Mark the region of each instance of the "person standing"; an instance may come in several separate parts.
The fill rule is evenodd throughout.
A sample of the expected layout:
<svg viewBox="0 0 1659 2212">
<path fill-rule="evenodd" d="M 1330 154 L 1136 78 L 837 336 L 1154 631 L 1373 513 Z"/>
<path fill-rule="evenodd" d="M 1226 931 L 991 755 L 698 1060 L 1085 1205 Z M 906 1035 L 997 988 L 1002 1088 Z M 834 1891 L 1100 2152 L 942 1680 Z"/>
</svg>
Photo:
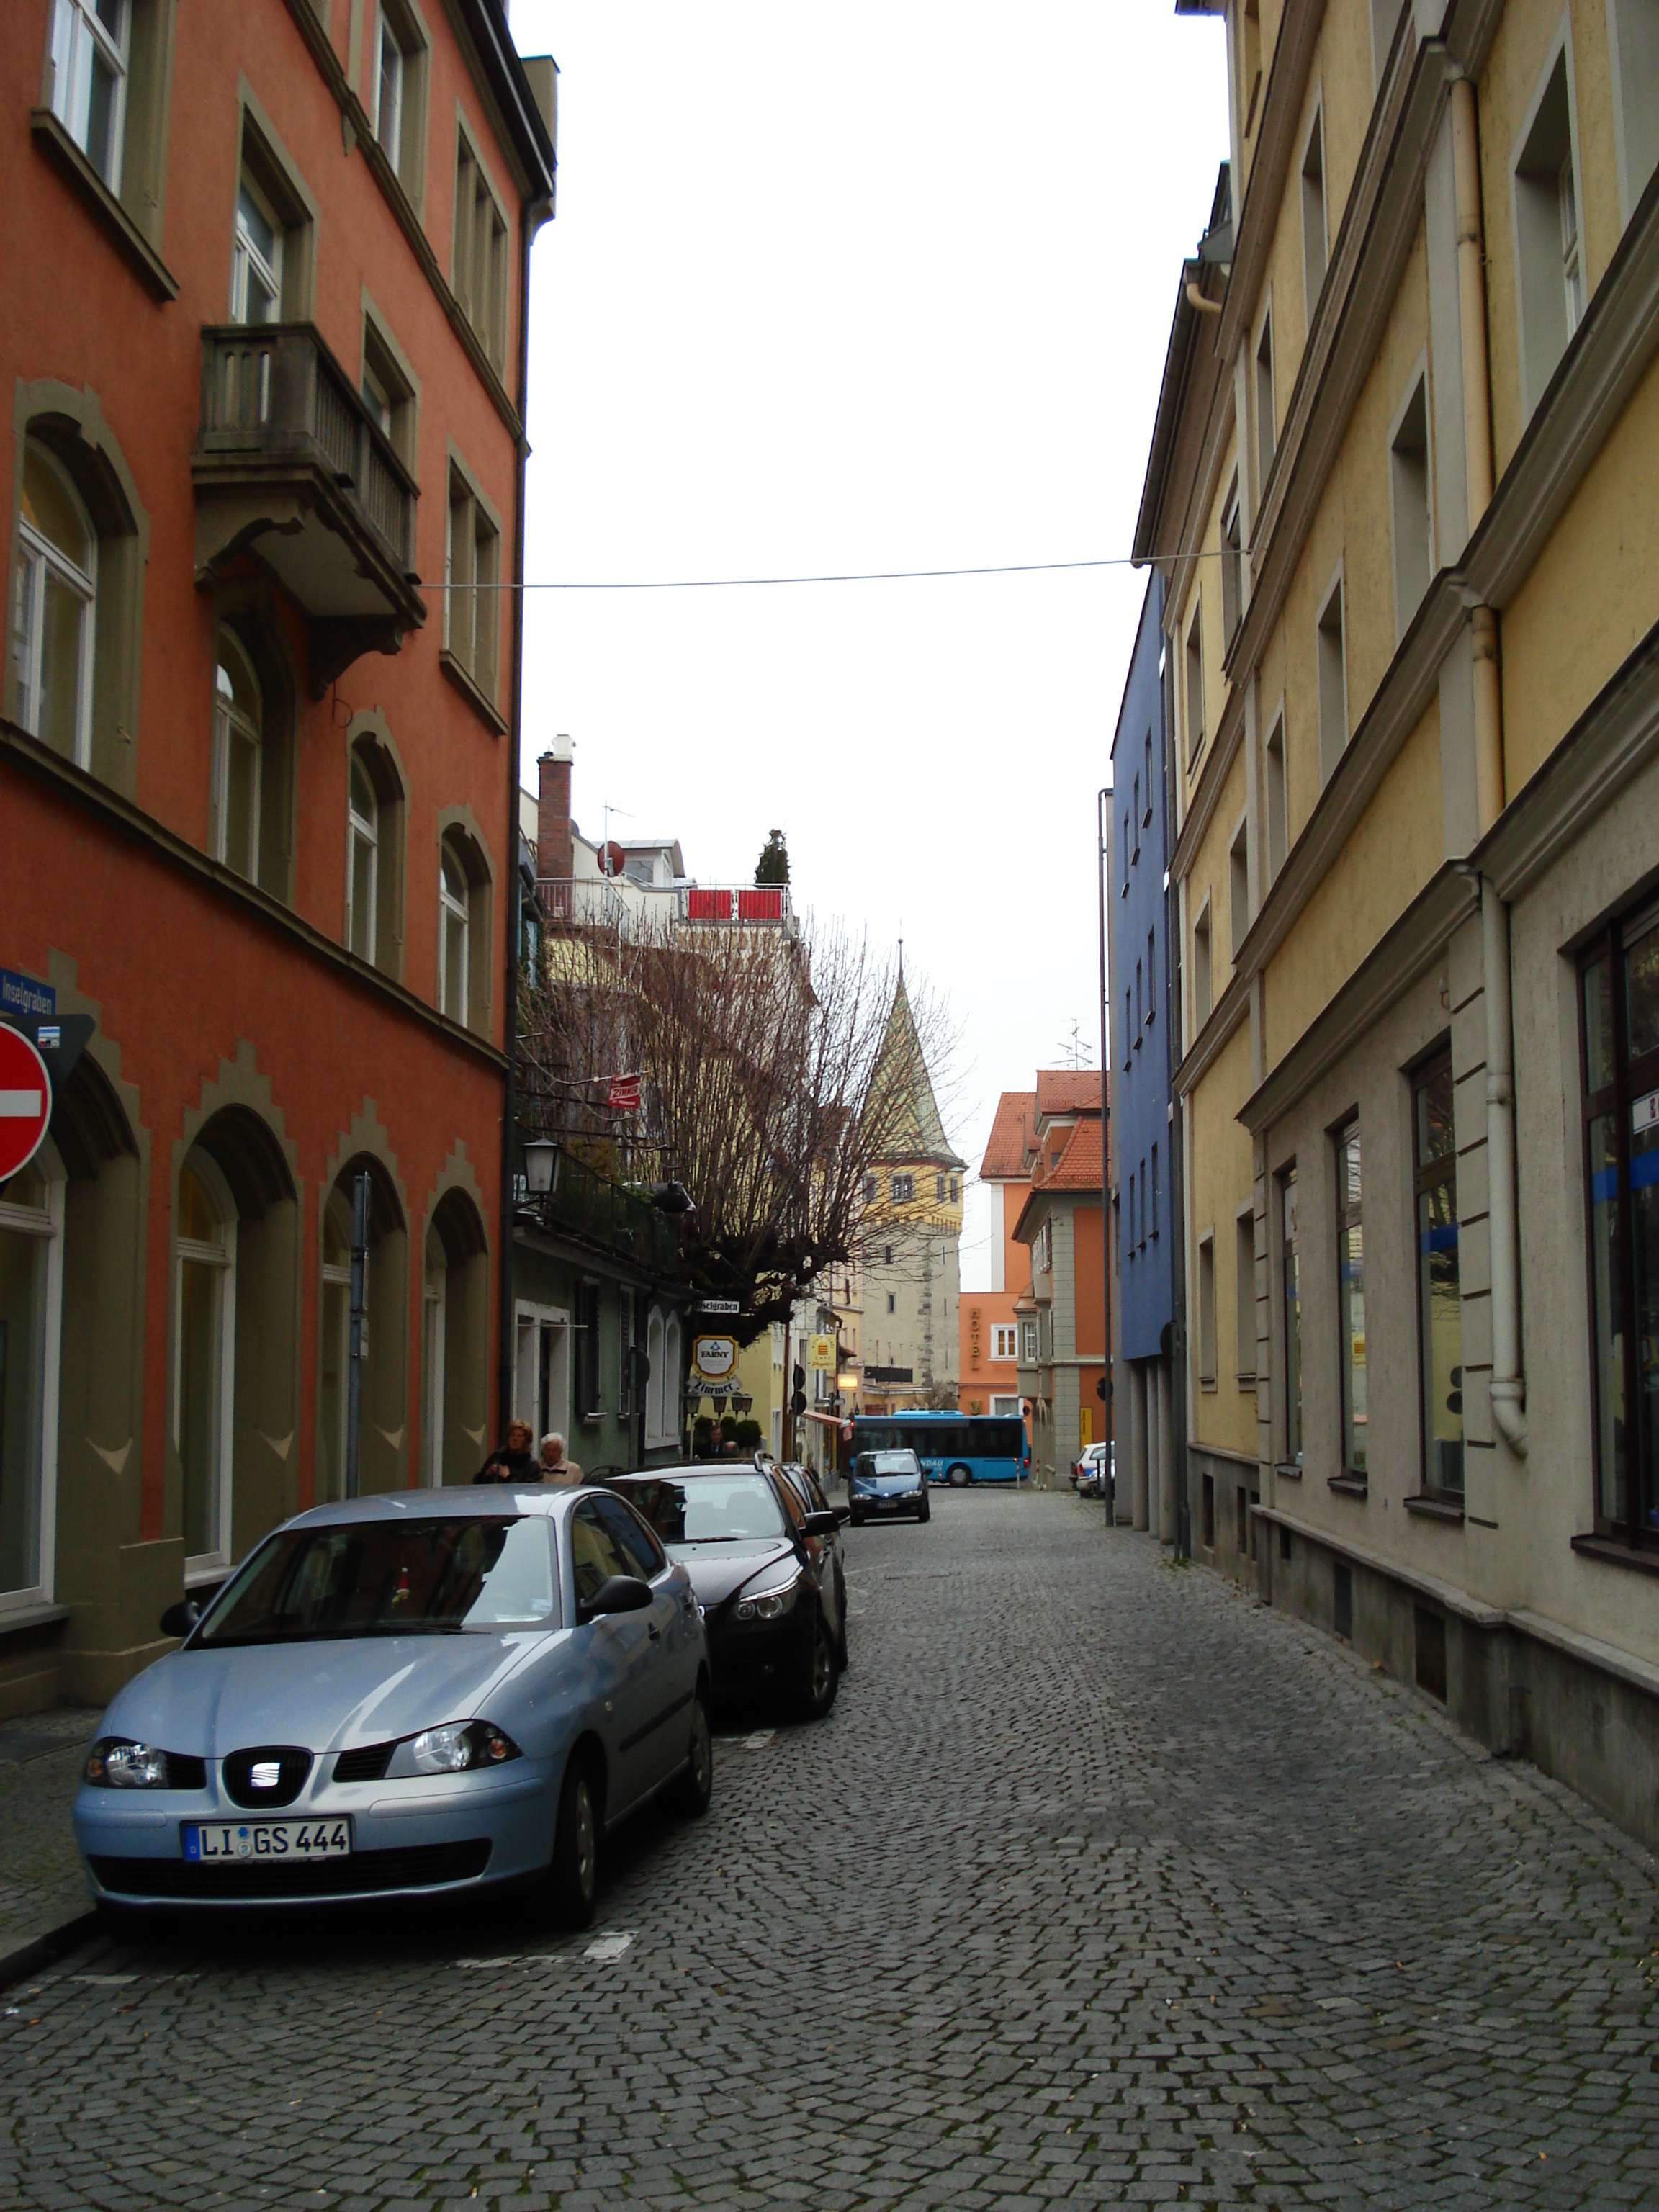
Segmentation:
<svg viewBox="0 0 1659 2212">
<path fill-rule="evenodd" d="M 488 1458 L 476 1480 L 480 1483 L 514 1483 L 538 1481 L 543 1477 L 532 1449 L 532 1430 L 528 1423 L 517 1418 L 508 1424 L 504 1444 Z"/>
<path fill-rule="evenodd" d="M 552 1431 L 542 1439 L 540 1455 L 540 1478 L 544 1483 L 563 1486 L 578 1486 L 584 1479 L 582 1468 L 566 1456 L 565 1440 L 562 1435 Z"/>
</svg>

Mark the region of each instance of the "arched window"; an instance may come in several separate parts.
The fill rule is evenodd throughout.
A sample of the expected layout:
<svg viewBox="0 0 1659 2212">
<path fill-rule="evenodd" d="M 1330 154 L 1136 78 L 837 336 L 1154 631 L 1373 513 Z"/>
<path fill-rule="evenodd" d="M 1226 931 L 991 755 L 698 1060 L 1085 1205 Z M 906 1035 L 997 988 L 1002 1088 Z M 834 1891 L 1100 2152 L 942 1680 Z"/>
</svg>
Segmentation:
<svg viewBox="0 0 1659 2212">
<path fill-rule="evenodd" d="M 488 1237 L 479 1210 L 468 1194 L 453 1188 L 438 1200 L 425 1238 L 420 1480 L 429 1486 L 468 1482 L 480 1463 L 488 1416 L 489 1269 Z M 529 1414 L 538 1437 L 557 1421 L 541 1423 L 542 1407 L 538 1403 Z"/>
<path fill-rule="evenodd" d="M 357 1443 L 357 1493 L 366 1495 L 403 1487 L 406 1480 L 405 1443 L 408 1434 L 406 1279 L 408 1242 L 405 1222 L 393 1183 L 383 1164 L 371 1155 L 358 1155 L 343 1166 L 326 1199 L 323 1220 L 320 1376 L 318 1400 L 318 1499 L 345 1495 L 348 1439 L 350 1256 L 355 1184 L 360 1172 L 368 1176 Z M 331 1366 L 339 1380 L 331 1383 Z"/>
<path fill-rule="evenodd" d="M 183 1478 L 183 1524 L 186 1572 L 228 1565 L 230 1560 L 235 1316 L 236 1213 L 228 1185 L 214 1160 L 195 1147 L 180 1168 L 175 1213 L 173 1438 Z"/>
<path fill-rule="evenodd" d="M 252 882 L 259 878 L 260 805 L 263 777 L 264 708 L 261 689 L 248 655 L 233 633 L 222 627 L 218 636 L 215 700 L 213 781 L 215 858 Z"/>
<path fill-rule="evenodd" d="M 26 1168 L 0 1185 L 0 1344 L 4 1361 L 0 1392 L 0 1620 L 8 1606 L 49 1598 L 52 1589 L 57 1461 L 58 1376 L 61 1328 L 64 1184 L 54 1147 L 48 1142 Z"/>
<path fill-rule="evenodd" d="M 439 886 L 439 1011 L 464 1025 L 468 1022 L 470 950 L 470 902 L 467 874 L 454 840 L 447 838 L 441 846 Z"/>
<path fill-rule="evenodd" d="M 15 592 L 14 645 L 19 720 L 33 734 L 82 768 L 89 765 L 98 539 L 79 495 L 62 465 L 32 438 L 26 442 Z"/>
<path fill-rule="evenodd" d="M 375 962 L 379 892 L 379 801 L 362 747 L 354 747 L 350 757 L 348 804 L 347 940 L 349 950 L 371 964 Z"/>
</svg>

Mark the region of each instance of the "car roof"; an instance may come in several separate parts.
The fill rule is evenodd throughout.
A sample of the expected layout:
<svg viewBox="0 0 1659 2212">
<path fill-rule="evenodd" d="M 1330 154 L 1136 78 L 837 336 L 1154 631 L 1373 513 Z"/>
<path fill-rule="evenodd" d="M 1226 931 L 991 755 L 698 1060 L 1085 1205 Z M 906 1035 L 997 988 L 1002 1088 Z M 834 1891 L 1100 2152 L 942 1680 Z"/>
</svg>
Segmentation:
<svg viewBox="0 0 1659 2212">
<path fill-rule="evenodd" d="M 442 1518 L 476 1514 L 507 1512 L 524 1516 L 539 1514 L 552 1519 L 566 1512 L 582 1492 L 580 1487 L 477 1484 L 445 1488 L 422 1488 L 369 1494 L 318 1505 L 297 1516 L 285 1525 L 315 1527 L 382 1520 Z"/>
<path fill-rule="evenodd" d="M 741 1458 L 727 1461 L 714 1461 L 692 1464 L 640 1468 L 607 1479 L 607 1484 L 659 1480 L 692 1480 L 705 1479 L 729 1479 L 732 1474 L 759 1475 L 764 1480 L 773 1468 L 758 1468 L 750 1458 Z"/>
</svg>

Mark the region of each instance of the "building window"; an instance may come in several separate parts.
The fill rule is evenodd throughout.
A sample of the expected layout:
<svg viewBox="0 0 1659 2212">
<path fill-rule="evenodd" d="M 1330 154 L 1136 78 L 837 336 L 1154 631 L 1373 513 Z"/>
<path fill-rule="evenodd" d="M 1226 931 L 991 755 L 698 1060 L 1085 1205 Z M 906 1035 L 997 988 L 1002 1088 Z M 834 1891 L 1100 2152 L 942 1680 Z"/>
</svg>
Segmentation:
<svg viewBox="0 0 1659 2212">
<path fill-rule="evenodd" d="M 410 200 L 418 206 L 423 181 L 426 93 L 426 47 L 416 13 L 401 0 L 381 0 L 377 12 L 376 66 L 371 117 L 374 135 Z"/>
<path fill-rule="evenodd" d="M 999 1361 L 1012 1360 L 1017 1358 L 1017 1329 L 1014 1324 L 994 1326 L 992 1333 L 994 1343 L 993 1358 Z"/>
<path fill-rule="evenodd" d="M 1137 1040 L 1131 990 L 1126 988 L 1125 1002 L 1123 1056 L 1126 1066 Z"/>
<path fill-rule="evenodd" d="M 1140 1031 L 1144 1025 L 1140 1018 L 1140 1012 L 1144 1004 L 1142 963 L 1138 960 L 1136 963 L 1134 990 L 1134 1000 L 1136 1017 L 1133 1028 L 1133 1048 L 1139 1049 L 1141 1041 Z"/>
<path fill-rule="evenodd" d="M 453 234 L 452 283 L 457 300 L 492 364 L 499 372 L 505 364 L 507 271 L 507 227 L 499 200 L 488 179 L 477 150 L 464 129 L 459 133 Z"/>
<path fill-rule="evenodd" d="M 1286 769 L 1285 723 L 1282 713 L 1277 719 L 1266 743 L 1265 765 L 1267 878 L 1270 885 L 1283 866 L 1288 847 Z"/>
<path fill-rule="evenodd" d="M 1143 1158 L 1139 1164 L 1139 1249 L 1144 1250 L 1148 1232 L 1147 1171 L 1146 1161 Z"/>
<path fill-rule="evenodd" d="M 577 1419 L 593 1419 L 602 1412 L 600 1382 L 600 1285 L 597 1281 L 585 1280 L 578 1285 L 575 1301 L 575 1325 L 574 1406 Z"/>
<path fill-rule="evenodd" d="M 1659 1454 L 1655 1439 L 1656 1344 L 1659 1344 L 1659 907 L 1649 906 L 1615 924 L 1588 953 L 1582 966 L 1583 1081 L 1597 1458 L 1596 1527 L 1633 1545 L 1659 1545 Z"/>
<path fill-rule="evenodd" d="M 1135 1217 L 1136 1198 L 1135 1177 L 1132 1170 L 1127 1184 L 1128 1235 L 1126 1247 L 1132 1258 L 1139 1247 Z"/>
<path fill-rule="evenodd" d="M 1316 640 L 1322 783 L 1328 782 L 1345 752 L 1348 738 L 1344 619 L 1344 586 L 1339 575 L 1318 617 Z"/>
<path fill-rule="evenodd" d="M 1659 161 L 1659 0 L 1613 0 L 1609 9 L 1611 54 L 1615 97 L 1615 138 L 1618 150 L 1622 221 L 1627 223 Z"/>
<path fill-rule="evenodd" d="M 283 228 L 273 209 L 251 179 L 245 175 L 238 192 L 228 319 L 242 325 L 275 323 L 282 320 Z"/>
<path fill-rule="evenodd" d="M 915 1200 L 915 1174 L 895 1172 L 890 1176 L 890 1198 L 895 1203 L 907 1203 Z"/>
<path fill-rule="evenodd" d="M 873 1173 L 867 1173 L 863 1176 L 861 1189 L 862 1203 L 867 1206 L 876 1204 L 878 1191 L 878 1178 Z"/>
<path fill-rule="evenodd" d="M 1340 1352 L 1341 1372 L 1342 1467 L 1345 1473 L 1364 1475 L 1367 1471 L 1366 1334 L 1360 1128 L 1357 1121 L 1349 1123 L 1336 1137 L 1336 1160 Z"/>
<path fill-rule="evenodd" d="M 1304 149 L 1301 173 L 1301 186 L 1306 322 L 1311 327 L 1328 266 L 1328 240 L 1323 153 L 1322 112 L 1316 111 Z"/>
<path fill-rule="evenodd" d="M 407 471 L 414 471 L 416 455 L 414 379 L 386 331 L 366 318 L 363 329 L 361 393 L 373 417 Z"/>
<path fill-rule="evenodd" d="M 884 1247 L 884 1265 L 891 1267 L 894 1258 L 894 1248 L 890 1244 Z"/>
<path fill-rule="evenodd" d="M 1153 754 L 1152 732 L 1149 728 L 1145 736 L 1144 745 L 1144 811 L 1141 819 L 1143 827 L 1150 827 L 1152 819 L 1153 802 Z"/>
<path fill-rule="evenodd" d="M 1452 1067 L 1449 1053 L 1441 1056 L 1417 1078 L 1413 1093 L 1419 1316 L 1423 1406 L 1424 1491 L 1461 1499 L 1464 1490 L 1461 1280 Z"/>
<path fill-rule="evenodd" d="M 236 1212 L 223 1177 L 205 1154 L 193 1151 L 180 1169 L 175 1217 L 173 1440 L 181 1468 L 185 1571 L 228 1565 L 230 1553 L 236 1238 Z"/>
<path fill-rule="evenodd" d="M 0 1620 L 8 1606 L 51 1601 L 53 1584 L 65 1184 L 49 1142 L 27 1167 L 0 1185 Z"/>
<path fill-rule="evenodd" d="M 890 1291 L 886 1294 L 886 1311 L 890 1316 L 896 1314 L 896 1294 Z"/>
<path fill-rule="evenodd" d="M 1145 1027 L 1151 1027 L 1154 1023 L 1158 994 L 1156 983 L 1155 936 L 1153 931 L 1148 930 L 1146 963 L 1146 1003 L 1144 1024 Z"/>
<path fill-rule="evenodd" d="M 1390 443 L 1390 468 L 1397 639 L 1403 638 L 1429 587 L 1433 565 L 1425 376 L 1419 374 L 1400 416 Z"/>
<path fill-rule="evenodd" d="M 131 0 L 54 0 L 51 32 L 52 109 L 112 191 L 120 185 L 129 67 Z"/>
<path fill-rule="evenodd" d="M 447 839 L 441 847 L 439 883 L 439 1011 L 463 1025 L 467 1023 L 470 975 L 470 903 L 466 873 L 458 849 Z"/>
<path fill-rule="evenodd" d="M 1200 1238 L 1197 1249 L 1198 1304 L 1199 1312 L 1198 1346 L 1200 1387 L 1212 1390 L 1216 1386 L 1217 1344 L 1217 1318 L 1214 1241 L 1212 1233 Z"/>
<path fill-rule="evenodd" d="M 493 707 L 496 671 L 496 641 L 499 630 L 499 530 L 475 489 L 459 469 L 452 466 L 445 558 L 444 650 L 486 702 Z"/>
<path fill-rule="evenodd" d="M 1158 1236 L 1159 1206 L 1158 1146 L 1155 1142 L 1151 1147 L 1151 1174 L 1150 1190 L 1151 1209 L 1150 1236 L 1155 1243 Z"/>
<path fill-rule="evenodd" d="M 379 805 L 366 762 L 359 750 L 354 747 L 349 761 L 348 811 L 347 944 L 352 953 L 372 964 L 375 958 L 378 897 L 378 849 Z"/>
<path fill-rule="evenodd" d="M 1239 821 L 1229 853 L 1230 915 L 1232 961 L 1237 964 L 1249 927 L 1248 852 L 1248 821 Z"/>
<path fill-rule="evenodd" d="M 960 1201 L 960 1188 L 959 1178 L 953 1174 L 949 1179 L 948 1194 L 950 1203 L 954 1206 Z"/>
<path fill-rule="evenodd" d="M 1270 472 L 1276 447 L 1276 422 L 1273 374 L 1272 313 L 1265 316 L 1255 353 L 1255 386 L 1258 507 Z"/>
<path fill-rule="evenodd" d="M 1239 1212 L 1235 1220 L 1236 1362 L 1236 1377 L 1240 1385 L 1254 1384 L 1256 1363 L 1256 1330 L 1255 1270 L 1255 1224 L 1253 1211 Z"/>
<path fill-rule="evenodd" d="M 304 186 L 245 107 L 242 118 L 241 147 L 230 277 L 228 320 L 237 324 L 257 325 L 306 320 L 310 313 L 314 209 Z"/>
<path fill-rule="evenodd" d="M 1139 858 L 1139 827 L 1141 818 L 1140 790 L 1140 780 L 1138 773 L 1133 781 L 1130 822 L 1133 826 L 1133 842 L 1130 857 L 1132 863 Z"/>
<path fill-rule="evenodd" d="M 1194 927 L 1193 989 L 1195 1033 L 1202 1028 L 1212 1010 L 1212 936 L 1209 903 L 1207 898 Z"/>
<path fill-rule="evenodd" d="M 258 680 L 243 646 L 229 630 L 221 629 L 215 683 L 213 781 L 213 858 L 250 881 L 258 880 L 260 848 L 260 807 L 263 777 L 264 702 Z"/>
<path fill-rule="evenodd" d="M 14 667 L 18 720 L 31 734 L 83 769 L 90 764 L 98 544 L 96 534 L 68 471 L 32 438 L 25 445 L 14 617 Z"/>
<path fill-rule="evenodd" d="M 1281 1239 L 1281 1297 L 1285 1354 L 1283 1401 L 1285 1462 L 1300 1468 L 1303 1457 L 1302 1372 L 1297 1246 L 1297 1187 L 1296 1168 L 1292 1164 L 1278 1177 Z"/>
<path fill-rule="evenodd" d="M 1242 526 L 1237 476 L 1234 476 L 1223 509 L 1220 526 L 1223 629 L 1224 644 L 1230 646 L 1241 618 L 1243 607 Z"/>
<path fill-rule="evenodd" d="M 1249 137 L 1253 128 L 1261 82 L 1261 35 L 1259 0 L 1243 0 L 1240 11 L 1239 65 L 1239 139 L 1241 143 Z"/>
<path fill-rule="evenodd" d="M 1022 1323 L 1022 1362 L 1028 1365 L 1036 1363 L 1037 1350 L 1037 1332 L 1035 1320 Z"/>
<path fill-rule="evenodd" d="M 935 1181 L 936 1189 L 935 1204 L 943 1205 L 946 1200 L 947 1179 L 943 1171 L 936 1174 Z"/>
<path fill-rule="evenodd" d="M 1188 756 L 1189 768 L 1195 763 L 1202 749 L 1205 734 L 1205 717 L 1202 653 L 1202 607 L 1200 597 L 1187 634 L 1185 654 Z"/>
<path fill-rule="evenodd" d="M 1582 318 L 1584 300 L 1580 210 L 1566 51 L 1564 44 L 1557 48 L 1516 164 L 1513 180 L 1520 319 L 1523 410 L 1530 414 L 1549 383 Z"/>
</svg>

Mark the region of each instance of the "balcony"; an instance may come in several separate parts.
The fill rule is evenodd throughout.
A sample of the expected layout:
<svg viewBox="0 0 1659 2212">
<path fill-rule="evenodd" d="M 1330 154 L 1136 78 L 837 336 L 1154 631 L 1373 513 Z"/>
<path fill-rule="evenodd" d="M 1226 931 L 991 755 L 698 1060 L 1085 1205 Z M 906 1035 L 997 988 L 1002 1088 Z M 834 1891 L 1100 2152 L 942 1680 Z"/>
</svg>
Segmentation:
<svg viewBox="0 0 1659 2212">
<path fill-rule="evenodd" d="M 344 668 L 367 651 L 396 653 L 406 634 L 423 624 L 427 610 L 414 568 L 416 483 L 313 325 L 212 325 L 203 328 L 201 423 L 191 465 L 197 501 L 198 580 L 217 576 L 241 553 L 255 552 L 310 618 L 308 687 L 319 698 Z"/>
<path fill-rule="evenodd" d="M 789 940 L 800 933 L 787 886 L 707 887 L 681 883 L 670 885 L 638 884 L 624 875 L 610 878 L 538 878 L 537 890 L 542 910 L 550 926 L 605 930 L 627 941 L 650 940 L 690 927 L 735 927 L 776 933 Z"/>
<path fill-rule="evenodd" d="M 519 1192 L 514 1212 L 520 1224 L 538 1228 L 549 1236 L 564 1236 L 592 1249 L 626 1259 L 659 1279 L 675 1273 L 678 1267 L 678 1240 L 673 1220 L 639 1192 L 597 1175 L 562 1148 L 558 1155 L 553 1188 L 545 1193 Z"/>
</svg>

